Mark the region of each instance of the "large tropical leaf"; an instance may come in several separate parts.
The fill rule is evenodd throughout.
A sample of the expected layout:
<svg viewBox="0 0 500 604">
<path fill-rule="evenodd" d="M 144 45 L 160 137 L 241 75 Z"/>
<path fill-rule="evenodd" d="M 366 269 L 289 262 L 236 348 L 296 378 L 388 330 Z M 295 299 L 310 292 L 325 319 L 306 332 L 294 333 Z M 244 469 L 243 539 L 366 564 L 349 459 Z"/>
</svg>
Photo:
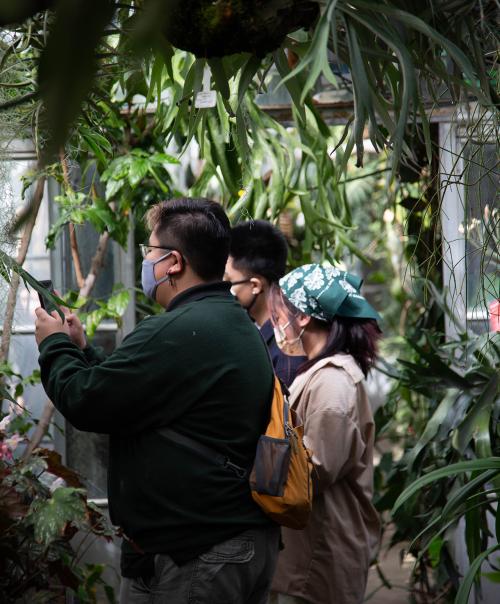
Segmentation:
<svg viewBox="0 0 500 604">
<path fill-rule="evenodd" d="M 12 271 L 13 272 L 17 273 L 21 278 L 27 287 L 30 286 L 54 305 L 62 320 L 64 320 L 64 313 L 59 309 L 59 305 L 65 306 L 69 305 L 52 292 L 46 289 L 43 285 L 12 258 L 2 250 L 0 250 L 0 276 L 10 283 Z"/>
<path fill-rule="evenodd" d="M 77 523 L 82 522 L 85 518 L 86 510 L 85 503 L 82 497 L 83 490 L 70 487 L 60 487 L 54 491 L 51 498 L 47 500 L 35 500 L 31 507 L 28 519 L 33 524 L 35 531 L 35 539 L 39 542 L 46 546 L 56 539 L 61 536 L 67 524 L 72 522 Z"/>
<path fill-rule="evenodd" d="M 500 457 L 491 457 L 489 458 L 472 460 L 455 463 L 431 472 L 419 478 L 403 491 L 394 504 L 392 512 L 393 514 L 418 491 L 425 486 L 440 479 L 453 477 L 461 473 L 468 472 L 493 470 L 500 473 Z"/>
</svg>

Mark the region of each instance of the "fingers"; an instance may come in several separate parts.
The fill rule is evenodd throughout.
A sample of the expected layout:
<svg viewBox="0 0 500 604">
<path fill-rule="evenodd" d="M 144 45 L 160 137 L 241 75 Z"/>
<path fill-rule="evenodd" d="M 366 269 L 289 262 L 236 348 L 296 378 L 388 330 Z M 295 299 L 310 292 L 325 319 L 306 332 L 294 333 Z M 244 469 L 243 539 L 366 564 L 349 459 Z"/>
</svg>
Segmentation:
<svg viewBox="0 0 500 604">
<path fill-rule="evenodd" d="M 45 319 L 49 316 L 45 309 L 44 309 L 41 307 L 37 307 L 34 312 L 35 312 L 36 317 L 39 319 Z"/>
<path fill-rule="evenodd" d="M 66 313 L 65 311 L 66 322 L 67 320 L 68 325 L 73 325 L 77 323 L 78 319 L 78 318 L 74 313 L 70 313 L 68 309 L 68 312 Z"/>
<path fill-rule="evenodd" d="M 50 316 L 57 320 L 61 322 L 64 322 L 64 317 L 63 319 L 57 311 L 58 310 L 55 310 L 50 313 Z"/>
<path fill-rule="evenodd" d="M 62 311 L 65 316 L 68 316 L 70 313 L 69 308 L 65 307 L 67 306 L 60 305 L 59 307 Z M 54 293 L 57 297 L 61 298 L 61 294 L 58 289 L 54 289 Z"/>
</svg>

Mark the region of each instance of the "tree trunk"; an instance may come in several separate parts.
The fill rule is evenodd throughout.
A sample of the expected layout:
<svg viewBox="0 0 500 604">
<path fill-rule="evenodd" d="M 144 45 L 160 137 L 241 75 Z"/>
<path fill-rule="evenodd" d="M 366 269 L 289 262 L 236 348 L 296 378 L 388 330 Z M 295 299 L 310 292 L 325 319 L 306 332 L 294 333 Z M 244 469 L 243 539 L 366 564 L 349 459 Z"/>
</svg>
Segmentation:
<svg viewBox="0 0 500 604">
<path fill-rule="evenodd" d="M 45 182 L 45 175 L 38 179 L 32 199 L 29 216 L 25 225 L 16 261 L 19 265 L 23 265 L 25 260 L 35 224 L 43 197 Z M 20 278 L 17 273 L 13 273 L 11 281 L 6 306 L 3 325 L 2 338 L 0 348 L 0 362 L 6 362 L 8 358 L 15 307 Z"/>
<path fill-rule="evenodd" d="M 79 290 L 83 287 L 84 279 L 76 235 L 75 225 L 69 221 L 68 226 L 71 252 L 76 278 Z M 64 149 L 60 150 L 59 157 L 63 175 L 63 180 L 66 191 L 73 191 L 73 189 L 70 181 L 68 165 Z"/>
</svg>

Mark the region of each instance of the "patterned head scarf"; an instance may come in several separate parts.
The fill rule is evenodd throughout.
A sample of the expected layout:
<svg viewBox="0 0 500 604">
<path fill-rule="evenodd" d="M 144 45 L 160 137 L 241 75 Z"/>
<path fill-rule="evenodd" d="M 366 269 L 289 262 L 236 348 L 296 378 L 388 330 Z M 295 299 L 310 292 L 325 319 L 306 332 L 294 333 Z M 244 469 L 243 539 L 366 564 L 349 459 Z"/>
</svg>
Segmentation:
<svg viewBox="0 0 500 604">
<path fill-rule="evenodd" d="M 283 277 L 279 282 L 282 292 L 291 303 L 299 310 L 308 315 L 324 321 L 331 321 L 335 315 L 346 317 L 373 319 L 380 321 L 381 317 L 359 292 L 362 282 L 360 278 L 350 273 L 332 267 L 315 264 L 307 264 L 293 270 Z"/>
</svg>

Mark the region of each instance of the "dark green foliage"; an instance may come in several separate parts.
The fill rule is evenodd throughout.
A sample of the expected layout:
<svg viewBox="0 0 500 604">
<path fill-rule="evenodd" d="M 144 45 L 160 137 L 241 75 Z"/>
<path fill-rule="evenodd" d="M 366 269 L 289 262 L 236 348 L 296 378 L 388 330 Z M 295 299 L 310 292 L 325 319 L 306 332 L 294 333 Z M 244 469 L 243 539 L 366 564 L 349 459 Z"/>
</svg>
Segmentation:
<svg viewBox="0 0 500 604">
<path fill-rule="evenodd" d="M 95 603 L 97 599 L 97 587 L 102 585 L 110 603 L 115 601 L 113 591 L 102 579 L 103 565 L 79 565 L 79 554 L 70 543 L 77 530 L 87 532 L 97 538 L 112 539 L 113 532 L 97 508 L 87 502 L 79 477 L 61 464 L 60 456 L 53 451 L 41 449 L 26 462 L 13 459 L 6 455 L 7 433 L 0 432 L 1 453 L 0 465 L 0 600 L 6 604 L 22 601 L 52 602 L 64 598 L 65 590 L 69 589 L 78 595 L 81 602 Z M 56 478 L 68 486 L 61 486 L 54 482 Z"/>
<path fill-rule="evenodd" d="M 47 131 L 45 144 L 49 152 L 58 151 L 67 138 L 78 112 L 111 72 L 122 72 L 125 80 L 143 81 L 143 65 L 154 65 L 151 81 L 145 84 L 143 92 L 150 99 L 155 88 L 160 93 L 163 66 L 173 81 L 173 46 L 189 50 L 201 57 L 211 57 L 214 88 L 224 100 L 226 116 L 235 117 L 241 143 L 238 152 L 246 150 L 243 141 L 251 123 L 245 112 L 230 106 L 228 96 L 233 78 L 242 84 L 237 96 L 254 89 L 253 79 L 263 84 L 262 72 L 270 67 L 268 53 L 282 45 L 292 53 L 288 58 L 291 65 L 297 64 L 288 74 L 280 53 L 275 57 L 277 68 L 291 95 L 299 124 L 304 121 L 304 105 L 311 105 L 310 98 L 321 75 L 334 87 L 338 86 L 337 70 L 345 66 L 350 74 L 354 96 L 354 112 L 346 155 L 356 146 L 359 166 L 363 160 L 363 134 L 366 126 L 375 149 L 392 149 L 394 172 L 401 159 L 413 157 L 407 138 L 421 122 L 429 161 L 430 151 L 429 117 L 434 105 L 459 101 L 466 95 L 494 111 L 497 102 L 496 51 L 498 44 L 494 2 L 478 3 L 452 0 L 420 3 L 376 2 L 369 0 L 255 0 L 248 2 L 233 0 L 201 1 L 132 0 L 125 6 L 112 0 L 65 2 L 61 0 L 45 15 L 34 11 L 46 8 L 46 3 L 23 2 L 16 12 L 0 5 L 0 15 L 5 21 L 33 18 L 11 28 L 18 32 L 28 25 L 39 84 L 19 89 L 19 95 L 8 94 L 3 109 L 25 104 L 36 106 L 41 94 L 44 101 Z M 191 78 L 186 78 L 179 112 L 185 114 L 189 101 L 199 91 L 202 71 L 196 67 Z M 203 115 L 203 109 L 191 113 L 188 140 L 192 136 Z M 173 136 L 184 135 L 182 120 L 175 119 L 170 125 Z M 6 56 L 19 49 L 19 38 L 5 48 Z M 296 31 L 311 26 L 311 34 Z M 216 62 L 215 56 L 229 60 Z"/>
<path fill-rule="evenodd" d="M 393 366 L 386 365 L 382 370 L 396 380 L 390 401 L 376 416 L 380 436 L 385 432 L 389 437 L 394 414 L 401 421 L 400 409 L 409 405 L 411 414 L 405 419 L 411 428 L 405 438 L 408 448 L 400 461 L 394 463 L 389 453 L 376 470 L 377 508 L 382 512 L 391 510 L 396 529 L 392 543 L 412 540 L 412 550 L 418 557 L 417 574 L 425 571 L 425 565 L 443 569 L 450 584 L 458 590 L 458 576 L 449 554 L 447 541 L 443 539 L 445 530 L 456 525 L 460 517 L 465 516 L 467 550 L 471 564 L 486 550 L 489 531 L 485 515 L 492 513 L 500 491 L 500 436 L 498 432 L 498 415 L 500 407 L 500 336 L 492 334 L 477 336 L 463 333 L 457 340 L 448 340 L 436 330 L 421 329 L 422 322 L 407 339 L 408 350 L 406 356 Z M 457 601 L 464 602 L 464 588 L 462 584 Z M 474 564 L 471 571 L 474 575 L 478 567 Z"/>
<path fill-rule="evenodd" d="M 79 114 L 81 106 L 93 83 L 98 67 L 95 49 L 104 33 L 104 29 L 111 19 L 115 8 L 113 0 L 77 0 L 72 2 L 58 1 L 56 16 L 49 26 L 48 41 L 41 55 L 38 70 L 38 88 L 44 102 L 45 116 L 50 127 L 46 150 L 47 158 L 56 153 L 67 138 L 69 128 Z"/>
<path fill-rule="evenodd" d="M 268 53 L 279 47 L 287 34 L 298 29 L 311 27 L 319 13 L 319 3 L 306 0 L 216 0 L 187 0 L 172 11 L 164 31 L 166 38 L 176 47 L 190 52 L 200 57 L 220 57 L 238 53 L 248 52 L 262 58 Z"/>
</svg>

